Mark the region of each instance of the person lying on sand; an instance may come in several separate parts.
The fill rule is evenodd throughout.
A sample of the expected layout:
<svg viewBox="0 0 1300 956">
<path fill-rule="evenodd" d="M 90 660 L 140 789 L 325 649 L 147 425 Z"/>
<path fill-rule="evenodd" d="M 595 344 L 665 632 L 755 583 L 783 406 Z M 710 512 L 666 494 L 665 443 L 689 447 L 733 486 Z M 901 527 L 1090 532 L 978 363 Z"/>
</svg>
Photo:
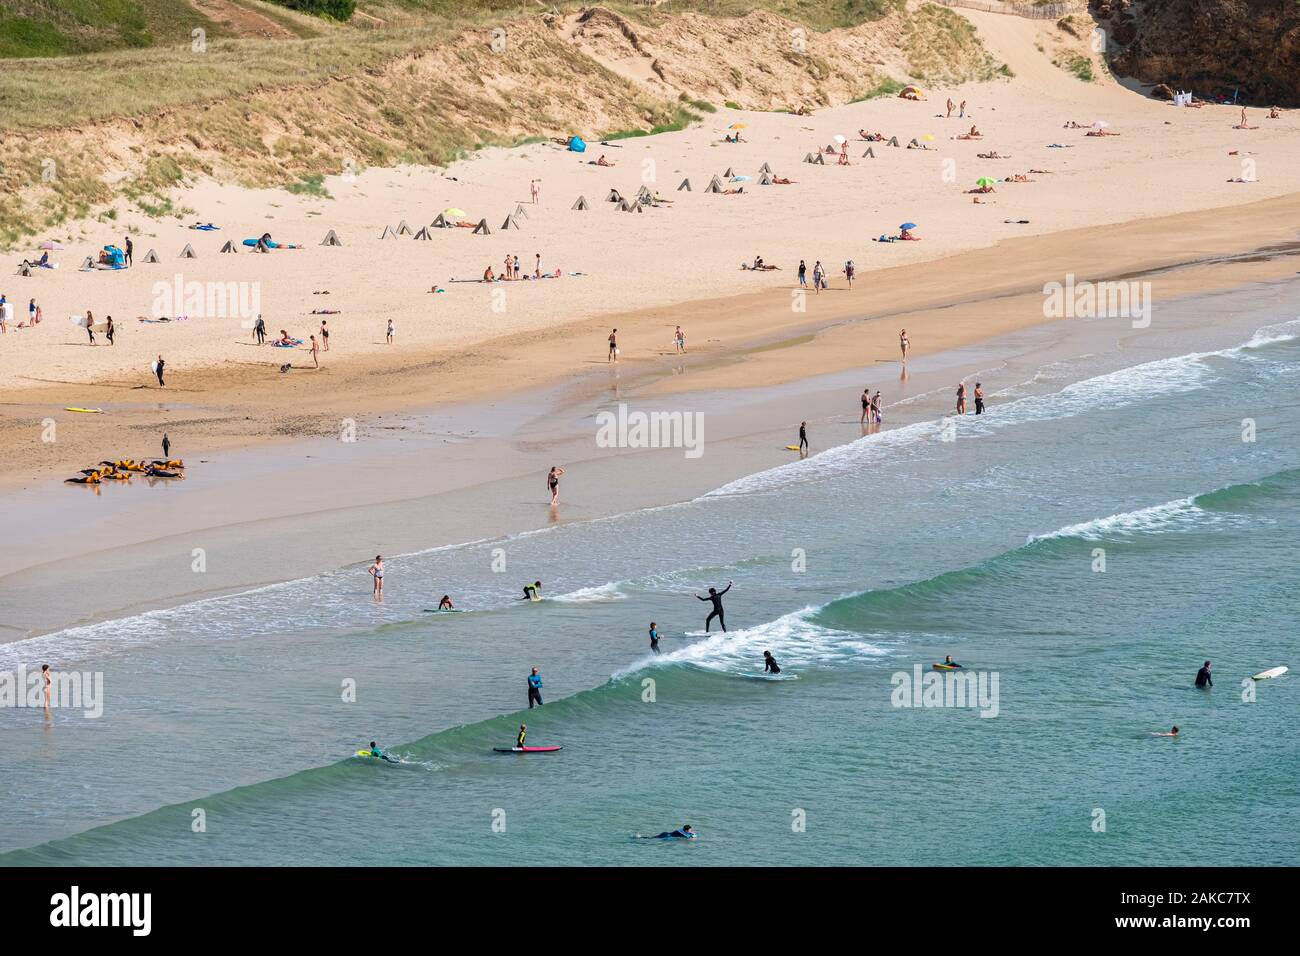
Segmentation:
<svg viewBox="0 0 1300 956">
<path fill-rule="evenodd" d="M 1063 128 L 1070 129 L 1085 129 L 1089 127 L 1085 124 L 1081 124 L 1072 120 L 1064 124 Z"/>
<path fill-rule="evenodd" d="M 595 165 L 605 167 L 613 167 L 615 164 L 607 160 L 604 154 L 603 154 L 596 160 L 588 162 L 591 165 Z"/>
<path fill-rule="evenodd" d="M 1106 129 L 1095 129 L 1084 134 L 1089 137 L 1121 136 L 1120 133 L 1110 131 Z"/>
<path fill-rule="evenodd" d="M 886 141 L 886 137 L 884 137 L 882 133 L 877 132 L 872 134 L 868 134 L 863 130 L 859 129 L 859 135 L 864 141 L 873 142 L 882 142 Z"/>
<path fill-rule="evenodd" d="M 322 309 L 314 309 L 308 314 L 317 315 L 331 315 L 340 314 L 342 310 Z"/>
<path fill-rule="evenodd" d="M 1022 174 L 1016 173 L 1011 176 L 1009 181 L 1019 183 L 1027 183 L 1035 181 Z"/>
<path fill-rule="evenodd" d="M 301 340 L 294 339 L 290 337 L 286 330 L 280 329 L 280 337 L 274 344 L 283 347 L 294 347 L 301 344 Z"/>
<path fill-rule="evenodd" d="M 729 143 L 739 143 L 744 142 L 739 131 L 737 131 L 734 136 L 728 135 L 724 136 L 724 142 Z"/>
<path fill-rule="evenodd" d="M 787 184 L 794 184 L 796 181 L 783 177 L 774 177 L 771 181 L 772 184 L 778 184 L 782 185 Z"/>
<path fill-rule="evenodd" d="M 1007 159 L 1012 158 L 1008 155 L 1006 156 L 1000 154 L 996 151 L 993 151 L 985 153 L 977 153 L 977 158 L 986 159 Z"/>
<path fill-rule="evenodd" d="M 660 204 L 665 204 L 672 205 L 673 200 L 665 198 L 656 190 L 652 197 L 652 202 L 657 205 Z"/>
<path fill-rule="evenodd" d="M 778 271 L 781 267 L 766 264 L 761 256 L 756 256 L 752 265 L 747 265 L 742 262 L 742 269 L 747 269 L 753 271 Z"/>
<path fill-rule="evenodd" d="M 987 185 L 983 186 L 979 186 L 967 191 L 967 194 L 983 194 L 994 193 L 996 189 L 991 185 Z"/>
<path fill-rule="evenodd" d="M 919 149 L 926 150 L 930 149 L 930 146 L 920 143 L 915 137 L 907 144 L 907 149 Z"/>
<path fill-rule="evenodd" d="M 738 188 L 730 189 L 723 190 L 723 194 L 739 194 L 744 192 L 744 186 Z"/>
<path fill-rule="evenodd" d="M 921 241 L 919 237 L 914 236 L 909 229 L 902 229 L 897 239 L 904 241 Z"/>
</svg>

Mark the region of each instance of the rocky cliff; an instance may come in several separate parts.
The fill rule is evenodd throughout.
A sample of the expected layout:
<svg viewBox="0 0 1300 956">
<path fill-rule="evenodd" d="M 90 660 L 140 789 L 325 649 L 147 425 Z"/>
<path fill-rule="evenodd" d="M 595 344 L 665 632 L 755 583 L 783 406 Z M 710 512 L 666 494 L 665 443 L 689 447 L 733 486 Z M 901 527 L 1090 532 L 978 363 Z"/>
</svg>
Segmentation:
<svg viewBox="0 0 1300 956">
<path fill-rule="evenodd" d="M 1090 0 L 1091 13 L 1108 33 L 1111 44 L 1119 48 L 1112 60 L 1112 68 L 1119 75 L 1190 90 L 1204 96 L 1237 91 L 1242 101 L 1262 105 L 1300 106 L 1300 4 L 1293 0 Z"/>
</svg>

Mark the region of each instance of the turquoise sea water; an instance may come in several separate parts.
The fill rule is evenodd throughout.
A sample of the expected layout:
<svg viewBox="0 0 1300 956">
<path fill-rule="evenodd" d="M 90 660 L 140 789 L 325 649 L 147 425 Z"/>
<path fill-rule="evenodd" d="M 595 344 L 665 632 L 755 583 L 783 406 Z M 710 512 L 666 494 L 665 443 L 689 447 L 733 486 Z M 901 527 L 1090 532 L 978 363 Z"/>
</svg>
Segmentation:
<svg viewBox="0 0 1300 956">
<path fill-rule="evenodd" d="M 1300 554 L 1300 333 L 1291 289 L 1240 292 L 1201 307 L 1233 310 L 1246 330 L 1226 345 L 1172 332 L 1044 367 L 1010 382 L 985 375 L 991 411 L 946 425 L 923 401 L 890 410 L 893 427 L 668 506 L 390 559 L 387 602 L 375 607 L 356 567 L 1 647 L 0 669 L 57 656 L 65 667 L 102 670 L 111 705 L 97 721 L 60 711 L 45 731 L 23 711 L 0 711 L 7 772 L 0 779 L 0 864 L 918 864 L 1291 864 L 1300 823 L 1295 724 L 1300 714 L 1300 673 L 1255 684 L 1250 675 L 1294 660 L 1300 605 L 1292 593 Z M 984 707 L 900 707 L 896 689 L 949 653 L 998 692 Z M 704 606 L 691 593 L 731 579 L 726 635 L 703 635 Z M 495 755 L 526 719 L 531 743 L 562 743 L 559 755 Z M 547 705 L 521 713 L 528 667 L 541 668 Z M 696 844 L 633 839 L 685 823 L 702 833 Z M 401 758 L 392 766 L 346 756 L 373 738 Z M 540 576 L 549 601 L 516 602 L 519 583 Z M 1191 681 L 1204 658 L 1214 660 L 1215 689 L 1197 692 Z M 449 590 L 470 614 L 422 614 Z M 762 650 L 780 660 L 786 680 L 760 679 Z M 649 655 L 644 631 L 653 619 L 664 635 L 661 656 Z M 1153 736 L 1177 723 L 1180 739 Z"/>
</svg>

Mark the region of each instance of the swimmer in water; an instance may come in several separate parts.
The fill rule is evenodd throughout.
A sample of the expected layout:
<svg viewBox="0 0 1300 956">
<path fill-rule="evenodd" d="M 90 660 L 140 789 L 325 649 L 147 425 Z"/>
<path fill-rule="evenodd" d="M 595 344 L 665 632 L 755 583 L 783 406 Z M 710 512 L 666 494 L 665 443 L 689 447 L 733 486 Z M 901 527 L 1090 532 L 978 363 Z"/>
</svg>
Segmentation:
<svg viewBox="0 0 1300 956">
<path fill-rule="evenodd" d="M 1165 737 L 1175 737 L 1179 736 L 1179 727 L 1175 724 L 1169 732 L 1157 732 L 1153 734 L 1154 736 Z"/>
<path fill-rule="evenodd" d="M 708 590 L 708 597 L 703 597 L 695 593 L 698 600 L 711 602 L 713 606 L 711 611 L 706 618 L 706 632 L 710 631 L 710 622 L 717 617 L 723 631 L 726 632 L 725 617 L 721 599 L 730 590 L 735 582 L 729 581 L 727 587 L 720 592 L 711 586 Z"/>
<path fill-rule="evenodd" d="M 768 649 L 763 652 L 764 660 L 764 672 L 775 675 L 780 674 L 781 669 Z"/>
<path fill-rule="evenodd" d="M 692 840 L 697 838 L 697 834 L 693 831 L 692 826 L 688 824 L 672 831 L 663 831 L 650 839 L 679 839 Z"/>
<path fill-rule="evenodd" d="M 943 663 L 947 666 L 960 669 L 962 665 L 955 663 L 952 658 L 951 655 L 947 655 Z"/>
<path fill-rule="evenodd" d="M 384 562 L 381 555 L 377 555 L 374 563 L 367 571 L 372 574 L 374 584 L 373 595 L 376 598 L 382 598 L 383 594 Z"/>
<path fill-rule="evenodd" d="M 454 605 L 449 596 L 445 594 L 441 599 L 438 606 L 438 610 L 454 610 Z"/>
</svg>

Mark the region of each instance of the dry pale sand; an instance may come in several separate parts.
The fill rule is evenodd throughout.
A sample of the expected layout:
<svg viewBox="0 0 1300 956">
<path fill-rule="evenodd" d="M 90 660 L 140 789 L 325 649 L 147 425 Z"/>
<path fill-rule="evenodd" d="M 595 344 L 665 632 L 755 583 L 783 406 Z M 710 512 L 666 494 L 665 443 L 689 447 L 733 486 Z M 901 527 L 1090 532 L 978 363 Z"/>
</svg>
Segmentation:
<svg viewBox="0 0 1300 956">
<path fill-rule="evenodd" d="M 1300 116 L 1250 113 L 1257 130 L 1235 130 L 1236 108 L 1180 109 L 1146 99 L 1108 80 L 1086 85 L 1051 64 L 1034 46 L 1047 25 L 1012 17 L 970 13 L 992 53 L 1014 69 L 1015 79 L 930 91 L 926 103 L 890 98 L 828 109 L 810 117 L 722 110 L 694 130 L 592 147 L 581 157 L 547 144 L 482 152 L 446 170 L 375 170 L 327 180 L 328 200 L 204 183 L 178 196 L 186 220 L 218 222 L 221 232 L 198 232 L 122 211 L 116 221 L 80 223 L 54 270 L 3 282 L 22 319 L 33 296 L 44 309 L 44 323 L 0 337 L 0 446 L 15 477 L 47 476 L 107 456 L 153 454 L 161 426 L 183 435 L 188 448 L 206 448 L 334 431 L 343 417 L 555 382 L 602 365 L 607 328 L 619 325 L 623 364 L 652 363 L 669 348 L 674 324 L 684 325 L 693 355 L 739 354 L 788 339 L 797 363 L 760 351 L 691 385 L 752 384 L 892 356 L 896 327 L 862 322 L 855 332 L 823 332 L 846 318 L 905 315 L 918 356 L 1043 319 L 1031 300 L 997 300 L 955 322 L 943 314 L 907 316 L 909 311 L 1029 291 L 1069 272 L 1095 278 L 1294 240 Z M 239 314 L 202 315 L 182 302 L 162 310 L 187 320 L 143 324 L 177 283 L 249 283 L 270 330 L 306 339 L 326 317 L 333 335 L 318 372 L 305 349 L 255 348 Z M 78 272 L 80 260 L 106 242 L 121 242 L 125 225 L 133 233 L 138 261 L 155 248 L 162 262 L 121 272 Z M 488 221 L 492 236 L 436 229 L 430 242 L 379 238 L 386 226 L 418 229 L 451 205 Z M 514 254 L 531 273 L 535 254 L 564 277 L 537 282 L 467 283 Z M 795 309 L 791 291 L 799 258 L 827 263 L 833 289 Z M 68 317 L 90 309 L 117 322 L 117 345 L 91 347 Z M 674 203 L 627 214 L 603 200 L 611 188 L 631 198 L 644 182 Z M 850 136 L 851 167 L 805 165 L 800 160 L 838 134 Z M 222 256 L 220 246 L 266 232 L 303 249 Z M 875 159 L 863 159 L 859 128 L 926 142 L 929 151 L 874 145 Z M 966 192 L 979 177 L 1031 171 L 1033 182 L 1000 185 L 978 205 Z M 703 187 L 727 168 L 751 177 L 742 195 L 709 195 Z M 908 219 L 919 224 L 917 243 L 873 243 Z M 1121 136 L 1096 138 L 1062 125 L 1101 119 Z M 947 96 L 969 102 L 969 120 L 937 118 Z M 755 182 L 763 162 L 797 184 L 760 187 Z M 160 353 L 168 360 L 168 388 L 156 389 L 148 365 Z M 56 444 L 38 441 L 46 417 L 68 423 Z M 754 274 L 738 268 L 757 254 L 783 271 Z M 726 126 L 746 122 L 742 145 L 720 143 Z M 839 270 L 851 258 L 861 279 L 849 294 Z M 103 407 L 102 416 L 70 416 L 63 405 Z M 522 203 L 519 230 L 502 231 L 502 221 Z M 984 135 L 978 142 L 952 139 L 974 123 Z M 319 245 L 332 227 L 345 243 L 337 249 Z M 532 178 L 541 180 L 541 203 L 528 201 Z M 383 342 L 388 320 L 397 326 L 394 345 Z M 580 194 L 592 205 L 586 212 L 569 209 Z M 586 164 L 604 152 L 616 168 Z M 199 258 L 176 258 L 188 242 Z M 990 149 L 1010 159 L 979 160 Z M 695 191 L 675 190 L 685 176 Z"/>
</svg>

